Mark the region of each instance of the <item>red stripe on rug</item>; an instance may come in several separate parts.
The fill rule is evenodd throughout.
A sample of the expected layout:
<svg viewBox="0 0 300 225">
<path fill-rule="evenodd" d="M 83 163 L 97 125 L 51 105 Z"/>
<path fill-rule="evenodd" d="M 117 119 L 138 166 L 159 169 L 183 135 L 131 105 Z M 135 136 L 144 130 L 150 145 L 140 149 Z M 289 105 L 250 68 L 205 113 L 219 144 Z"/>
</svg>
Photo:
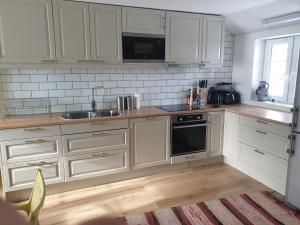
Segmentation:
<svg viewBox="0 0 300 225">
<path fill-rule="evenodd" d="M 223 205 L 238 219 L 244 224 L 247 225 L 254 225 L 251 221 L 236 208 L 225 198 L 221 198 L 220 200 Z"/>
<path fill-rule="evenodd" d="M 242 194 L 241 197 L 250 205 L 255 209 L 267 219 L 271 222 L 276 225 L 284 225 L 284 223 L 283 223 L 274 217 L 266 210 L 260 205 L 255 202 L 251 197 L 246 194 Z"/>
<path fill-rule="evenodd" d="M 172 209 L 177 218 L 180 222 L 181 224 L 186 225 L 192 225 L 192 224 L 187 217 L 183 211 L 181 207 L 173 207 Z"/>
<path fill-rule="evenodd" d="M 160 224 L 157 219 L 154 213 L 155 212 L 145 212 L 144 214 L 146 218 L 148 223 L 150 224 L 148 225 L 160 225 Z"/>
<path fill-rule="evenodd" d="M 198 206 L 211 222 L 216 225 L 222 225 L 223 223 L 215 216 L 204 202 L 200 202 L 202 203 L 197 203 Z"/>
<path fill-rule="evenodd" d="M 285 202 L 277 198 L 272 194 L 268 191 L 261 191 L 262 194 L 269 199 L 274 203 L 279 206 L 279 207 L 287 212 L 291 212 L 292 211 L 295 217 L 300 220 L 300 211 L 297 209 L 289 207 L 284 203 Z"/>
</svg>

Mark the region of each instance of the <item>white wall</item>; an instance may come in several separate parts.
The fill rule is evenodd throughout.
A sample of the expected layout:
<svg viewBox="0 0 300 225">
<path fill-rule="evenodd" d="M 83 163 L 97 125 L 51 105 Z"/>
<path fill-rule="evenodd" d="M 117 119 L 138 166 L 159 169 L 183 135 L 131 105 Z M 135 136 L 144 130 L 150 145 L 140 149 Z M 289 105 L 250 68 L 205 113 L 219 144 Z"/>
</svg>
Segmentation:
<svg viewBox="0 0 300 225">
<path fill-rule="evenodd" d="M 287 35 L 296 34 L 300 34 L 300 24 L 296 24 L 288 26 L 274 29 L 267 29 L 263 31 L 244 34 L 236 35 L 235 39 L 233 67 L 232 80 L 236 89 L 241 93 L 242 97 L 242 102 L 246 104 L 251 104 L 280 109 L 287 110 L 287 108 L 270 104 L 265 104 L 254 101 L 251 99 L 251 95 L 255 97 L 255 90 L 257 87 L 259 79 L 258 78 L 260 71 L 258 64 L 262 63 L 262 59 L 258 57 L 254 64 L 254 54 L 259 55 L 261 48 L 258 48 L 258 46 L 263 46 L 259 39 L 263 39 Z M 257 43 L 257 45 L 254 44 Z"/>
</svg>

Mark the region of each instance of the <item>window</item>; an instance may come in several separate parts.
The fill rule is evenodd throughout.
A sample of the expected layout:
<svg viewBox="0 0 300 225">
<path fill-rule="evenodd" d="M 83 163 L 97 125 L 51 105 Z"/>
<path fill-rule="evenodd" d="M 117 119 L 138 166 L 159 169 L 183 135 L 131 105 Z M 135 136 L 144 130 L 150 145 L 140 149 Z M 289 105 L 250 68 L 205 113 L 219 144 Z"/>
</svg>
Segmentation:
<svg viewBox="0 0 300 225">
<path fill-rule="evenodd" d="M 296 78 L 297 76 L 297 69 L 298 65 L 300 36 L 289 37 L 266 40 L 265 53 L 264 66 L 263 79 L 269 83 L 269 96 L 277 102 L 292 104 L 294 100 Z"/>
</svg>

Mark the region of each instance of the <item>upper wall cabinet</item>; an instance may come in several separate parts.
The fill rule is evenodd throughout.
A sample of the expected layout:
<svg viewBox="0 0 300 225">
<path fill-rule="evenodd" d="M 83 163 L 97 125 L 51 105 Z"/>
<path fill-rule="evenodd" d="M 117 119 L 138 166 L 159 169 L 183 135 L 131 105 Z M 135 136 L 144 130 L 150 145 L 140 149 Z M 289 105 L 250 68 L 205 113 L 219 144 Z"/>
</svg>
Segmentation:
<svg viewBox="0 0 300 225">
<path fill-rule="evenodd" d="M 223 63 L 224 47 L 225 31 L 224 26 L 225 28 L 224 18 L 220 16 L 217 16 L 205 15 L 203 21 L 203 37 L 202 58 L 202 63 L 206 66 L 212 65 L 221 64 Z"/>
<path fill-rule="evenodd" d="M 109 6 L 97 4 L 90 4 L 90 20 L 91 42 L 92 60 L 95 62 L 100 62 L 117 63 L 121 61 L 121 7 Z"/>
<path fill-rule="evenodd" d="M 122 32 L 134 33 L 149 34 L 153 34 L 164 35 L 165 33 L 165 11 L 136 8 L 123 7 L 122 10 Z"/>
<path fill-rule="evenodd" d="M 69 1 L 59 0 L 53 0 L 53 10 L 55 31 L 55 35 L 57 54 L 57 58 L 59 62 L 68 63 L 87 62 L 91 60 L 91 46 L 90 39 L 89 16 L 89 4 L 85 3 Z"/>
<path fill-rule="evenodd" d="M 38 63 L 46 61 L 51 61 L 55 60 L 55 49 L 54 40 L 53 21 L 51 0 L 0 0 L 0 63 Z"/>
<path fill-rule="evenodd" d="M 201 57 L 202 35 L 202 25 L 203 15 L 190 13 L 167 12 L 166 17 L 166 62 L 173 63 L 201 63 Z"/>
</svg>

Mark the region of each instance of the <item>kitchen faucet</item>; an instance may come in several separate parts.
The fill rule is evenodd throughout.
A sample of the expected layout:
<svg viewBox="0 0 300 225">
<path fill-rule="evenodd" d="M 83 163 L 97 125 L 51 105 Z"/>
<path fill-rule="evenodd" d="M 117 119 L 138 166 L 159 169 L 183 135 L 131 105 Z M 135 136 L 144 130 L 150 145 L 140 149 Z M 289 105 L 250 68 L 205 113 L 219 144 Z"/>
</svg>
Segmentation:
<svg viewBox="0 0 300 225">
<path fill-rule="evenodd" d="M 104 87 L 102 86 L 95 86 L 92 90 L 92 99 L 91 104 L 92 110 L 95 114 L 96 110 L 96 106 L 95 95 L 95 91 L 96 89 L 100 89 L 102 90 L 102 94 L 104 94 Z"/>
</svg>

